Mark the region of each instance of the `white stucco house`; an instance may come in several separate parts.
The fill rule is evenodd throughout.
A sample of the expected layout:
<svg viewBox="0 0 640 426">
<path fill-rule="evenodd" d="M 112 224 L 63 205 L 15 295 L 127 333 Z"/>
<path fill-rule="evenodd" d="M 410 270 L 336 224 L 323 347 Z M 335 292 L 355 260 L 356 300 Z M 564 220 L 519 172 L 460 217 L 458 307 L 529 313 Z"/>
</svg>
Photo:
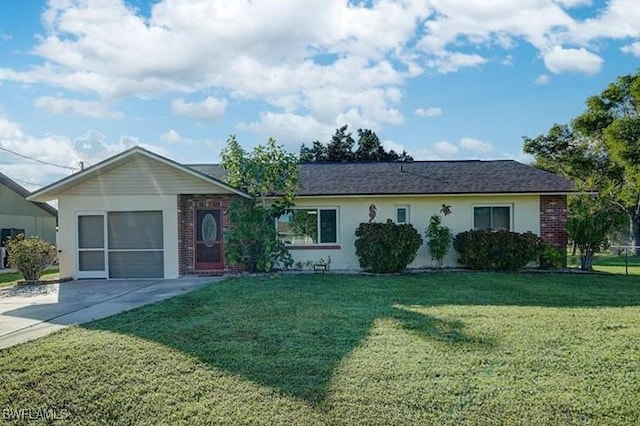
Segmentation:
<svg viewBox="0 0 640 426">
<path fill-rule="evenodd" d="M 355 230 L 361 222 L 369 222 L 373 205 L 376 221 L 391 220 L 413 224 L 419 232 L 424 233 L 430 216 L 447 206 L 450 212 L 442 221 L 456 233 L 476 228 L 505 229 L 520 232 L 531 231 L 557 247 L 565 246 L 566 195 L 574 191 L 572 183 L 556 175 L 510 160 L 495 161 L 427 161 L 384 163 L 315 163 L 299 165 L 299 182 L 294 213 L 281 217 L 277 224 L 281 239 L 287 244 L 295 261 L 314 261 L 331 256 L 333 269 L 357 269 L 359 265 L 355 252 Z M 58 199 L 60 267 L 62 277 L 85 278 L 173 278 L 187 274 L 206 274 L 234 270 L 234 265 L 225 264 L 223 234 L 231 225 L 228 216 L 231 199 L 249 195 L 224 183 L 224 171 L 217 165 L 183 165 L 139 147 L 135 147 L 32 193 L 28 200 L 41 202 Z M 431 266 L 431 262 L 426 247 L 422 247 L 411 267 Z M 294 215 L 306 218 L 305 227 L 293 226 Z M 446 260 L 447 265 L 456 264 L 456 255 L 453 251 Z"/>
</svg>

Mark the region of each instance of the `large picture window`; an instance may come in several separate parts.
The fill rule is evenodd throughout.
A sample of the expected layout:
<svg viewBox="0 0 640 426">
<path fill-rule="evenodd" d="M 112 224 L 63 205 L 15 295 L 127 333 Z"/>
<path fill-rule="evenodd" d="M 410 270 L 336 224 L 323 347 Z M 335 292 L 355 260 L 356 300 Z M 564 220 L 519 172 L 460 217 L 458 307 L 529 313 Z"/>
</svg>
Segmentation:
<svg viewBox="0 0 640 426">
<path fill-rule="evenodd" d="M 474 229 L 479 230 L 504 230 L 511 231 L 511 206 L 477 206 L 473 208 L 473 213 Z"/>
<path fill-rule="evenodd" d="M 315 208 L 313 209 L 295 209 L 290 212 L 279 217 L 276 223 L 278 234 L 278 239 L 288 245 L 304 245 L 327 244 L 337 244 L 337 209 L 333 208 Z"/>
</svg>

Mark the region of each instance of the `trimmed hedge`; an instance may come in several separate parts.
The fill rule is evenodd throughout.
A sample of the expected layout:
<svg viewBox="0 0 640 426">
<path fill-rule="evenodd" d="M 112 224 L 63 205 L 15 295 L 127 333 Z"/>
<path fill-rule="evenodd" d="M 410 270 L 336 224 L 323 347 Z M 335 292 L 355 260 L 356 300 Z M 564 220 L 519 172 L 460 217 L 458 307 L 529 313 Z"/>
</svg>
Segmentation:
<svg viewBox="0 0 640 426">
<path fill-rule="evenodd" d="M 355 242 L 356 252 L 359 259 L 360 266 L 364 269 L 377 273 L 396 273 L 404 271 L 409 264 L 414 260 L 423 241 L 422 237 L 411 224 L 395 224 L 390 219 L 385 223 L 361 223 L 354 234 L 358 237 Z"/>
<path fill-rule="evenodd" d="M 540 253 L 542 243 L 540 238 L 531 232 L 521 233 L 506 231 L 470 230 L 456 235 L 453 244 L 460 256 L 458 262 L 471 269 L 480 270 L 511 271 L 517 271 L 523 268 L 531 261 L 536 261 Z"/>
</svg>

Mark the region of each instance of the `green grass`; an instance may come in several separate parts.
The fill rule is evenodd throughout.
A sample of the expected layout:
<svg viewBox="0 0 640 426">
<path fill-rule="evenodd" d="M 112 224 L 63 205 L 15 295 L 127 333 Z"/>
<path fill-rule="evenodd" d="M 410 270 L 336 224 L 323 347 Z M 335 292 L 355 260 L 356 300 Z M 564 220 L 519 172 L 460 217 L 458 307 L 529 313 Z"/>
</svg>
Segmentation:
<svg viewBox="0 0 640 426">
<path fill-rule="evenodd" d="M 627 260 L 628 264 L 628 270 L 625 266 L 625 256 L 616 256 L 604 254 L 598 254 L 594 263 L 594 270 L 601 272 L 604 272 L 616 274 L 624 274 L 628 272 L 629 275 L 640 275 L 640 256 L 629 256 Z"/>
<path fill-rule="evenodd" d="M 18 272 L 4 272 L 0 271 L 0 289 L 13 286 L 19 281 L 22 280 L 22 275 Z M 48 269 L 42 277 L 43 280 L 54 279 L 59 278 L 59 272 L 58 268 L 52 268 Z"/>
<path fill-rule="evenodd" d="M 233 279 L 183 296 L 61 332 L 30 343 L 0 351 L 0 409 L 59 409 L 65 424 L 384 424 L 507 424 L 538 425 L 557 424 L 640 424 L 640 283 L 636 276 L 457 273 L 435 273 L 411 276 L 375 277 L 331 275 L 298 275 Z"/>
</svg>

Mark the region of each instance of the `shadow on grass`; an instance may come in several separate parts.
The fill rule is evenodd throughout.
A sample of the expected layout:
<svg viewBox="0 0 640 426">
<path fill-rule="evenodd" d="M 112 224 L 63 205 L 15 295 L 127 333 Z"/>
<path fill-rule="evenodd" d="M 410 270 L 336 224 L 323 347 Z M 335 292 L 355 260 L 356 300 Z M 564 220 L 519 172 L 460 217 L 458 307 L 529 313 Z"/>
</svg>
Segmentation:
<svg viewBox="0 0 640 426">
<path fill-rule="evenodd" d="M 388 318 L 397 321 L 404 329 L 423 338 L 476 350 L 489 349 L 493 343 L 490 337 L 468 335 L 463 321 L 436 318 L 416 311 L 411 307 L 446 305 L 501 305 L 569 307 L 640 306 L 640 286 L 636 280 L 621 281 L 606 277 L 536 276 L 500 274 L 430 274 L 421 276 L 389 277 L 330 276 L 300 276 L 266 277 L 231 280 L 188 294 L 85 325 L 89 329 L 123 333 L 159 343 L 193 356 L 205 363 L 295 397 L 314 403 L 324 401 L 335 367 L 369 336 L 374 320 Z"/>
<path fill-rule="evenodd" d="M 397 322 L 405 329 L 424 338 L 452 344 L 469 344 L 475 347 L 486 343 L 481 339 L 465 334 L 464 323 L 457 321 L 446 321 L 393 305 L 387 297 L 387 292 L 369 294 L 366 289 L 340 286 L 336 283 L 287 283 L 286 280 L 260 284 L 227 282 L 160 303 L 84 325 L 87 329 L 104 330 L 131 335 L 159 343 L 196 357 L 203 362 L 249 380 L 277 389 L 283 393 L 314 403 L 323 401 L 334 370 L 342 360 L 367 338 L 376 319 L 388 318 Z"/>
</svg>

